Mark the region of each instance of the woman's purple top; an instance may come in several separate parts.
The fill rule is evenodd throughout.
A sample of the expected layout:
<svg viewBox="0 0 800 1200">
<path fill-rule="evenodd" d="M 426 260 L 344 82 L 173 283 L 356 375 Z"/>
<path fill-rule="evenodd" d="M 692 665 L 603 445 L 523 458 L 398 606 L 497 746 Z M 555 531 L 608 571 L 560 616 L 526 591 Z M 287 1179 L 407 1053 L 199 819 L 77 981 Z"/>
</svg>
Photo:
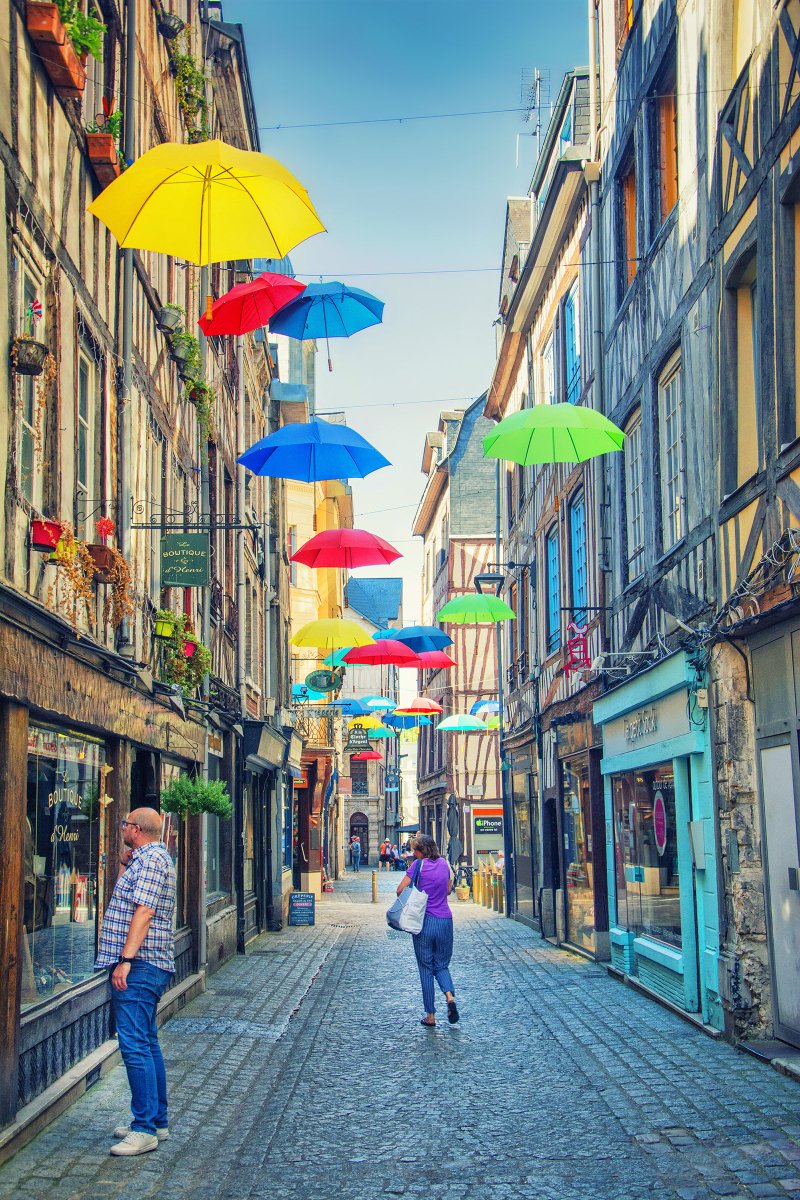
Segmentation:
<svg viewBox="0 0 800 1200">
<path fill-rule="evenodd" d="M 451 918 L 452 914 L 447 900 L 450 881 L 450 871 L 448 862 L 445 858 L 441 857 L 435 860 L 426 859 L 414 861 L 405 873 L 411 879 L 417 867 L 417 862 L 421 861 L 422 865 L 418 885 L 420 889 L 428 894 L 428 900 L 426 908 L 426 915 L 442 918 Z"/>
</svg>

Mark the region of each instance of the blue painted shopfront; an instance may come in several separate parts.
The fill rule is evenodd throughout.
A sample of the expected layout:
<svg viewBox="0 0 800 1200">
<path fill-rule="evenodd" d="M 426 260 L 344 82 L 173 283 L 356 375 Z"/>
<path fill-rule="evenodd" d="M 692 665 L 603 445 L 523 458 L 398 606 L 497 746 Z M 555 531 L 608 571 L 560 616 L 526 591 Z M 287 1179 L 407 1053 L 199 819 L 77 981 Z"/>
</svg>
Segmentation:
<svg viewBox="0 0 800 1200">
<path fill-rule="evenodd" d="M 611 954 L 613 965 L 660 996 L 722 1030 L 722 1008 L 718 992 L 719 913 L 717 894 L 717 855 L 708 713 L 702 689 L 707 683 L 681 651 L 611 691 L 594 705 L 594 722 L 603 729 L 602 773 L 604 778 Z"/>
</svg>

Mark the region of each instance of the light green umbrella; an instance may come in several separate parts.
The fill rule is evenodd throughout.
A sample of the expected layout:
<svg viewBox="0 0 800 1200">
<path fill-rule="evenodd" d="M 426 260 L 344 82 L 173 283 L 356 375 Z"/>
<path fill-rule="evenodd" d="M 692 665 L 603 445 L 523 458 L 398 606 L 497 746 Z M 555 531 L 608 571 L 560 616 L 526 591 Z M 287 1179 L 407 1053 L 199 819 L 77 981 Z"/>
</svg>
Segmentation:
<svg viewBox="0 0 800 1200">
<path fill-rule="evenodd" d="M 599 411 L 579 405 L 558 403 L 540 405 L 514 413 L 504 418 L 483 440 L 484 457 L 511 461 L 524 465 L 564 462 L 581 462 L 604 453 L 622 449 L 625 434 Z"/>
<path fill-rule="evenodd" d="M 368 738 L 372 740 L 375 739 L 379 740 L 393 738 L 397 736 L 397 732 L 382 725 L 381 727 L 368 730 Z"/>
<path fill-rule="evenodd" d="M 437 727 L 438 732 L 485 732 L 487 727 L 482 720 L 476 716 L 468 714 L 455 714 L 440 721 Z"/>
<path fill-rule="evenodd" d="M 459 596 L 448 602 L 437 614 L 437 620 L 445 622 L 462 624 L 475 623 L 495 623 L 506 620 L 516 619 L 516 615 L 510 606 L 497 597 L 475 593 Z"/>
</svg>

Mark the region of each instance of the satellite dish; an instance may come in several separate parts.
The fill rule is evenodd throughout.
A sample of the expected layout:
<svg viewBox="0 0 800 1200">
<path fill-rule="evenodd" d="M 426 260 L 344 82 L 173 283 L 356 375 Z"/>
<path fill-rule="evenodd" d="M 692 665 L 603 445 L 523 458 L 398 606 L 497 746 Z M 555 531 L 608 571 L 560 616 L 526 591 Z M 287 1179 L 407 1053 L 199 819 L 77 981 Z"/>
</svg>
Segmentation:
<svg viewBox="0 0 800 1200">
<path fill-rule="evenodd" d="M 318 670 L 311 673 L 306 677 L 305 682 L 308 687 L 318 691 L 329 692 L 336 691 L 340 686 L 340 675 L 334 671 Z"/>
</svg>

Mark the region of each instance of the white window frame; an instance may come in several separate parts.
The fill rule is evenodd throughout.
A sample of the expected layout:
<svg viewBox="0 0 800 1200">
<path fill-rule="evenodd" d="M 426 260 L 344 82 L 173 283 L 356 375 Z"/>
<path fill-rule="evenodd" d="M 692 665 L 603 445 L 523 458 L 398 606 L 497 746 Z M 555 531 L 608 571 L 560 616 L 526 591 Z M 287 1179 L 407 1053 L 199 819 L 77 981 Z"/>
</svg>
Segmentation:
<svg viewBox="0 0 800 1200">
<path fill-rule="evenodd" d="M 83 346 L 79 346 L 77 356 L 77 374 L 75 404 L 75 444 L 76 448 L 75 469 L 76 529 L 79 537 L 84 537 L 91 529 L 91 517 L 89 510 L 91 503 L 96 500 L 94 471 L 96 414 L 94 400 L 97 384 L 95 363 Z M 82 378 L 86 379 L 86 414 L 82 414 Z M 81 436 L 82 432 L 84 436 L 84 455 L 81 454 Z M 81 510 L 81 498 L 84 504 Z"/>
<path fill-rule="evenodd" d="M 542 398 L 544 403 L 551 404 L 555 403 L 555 389 L 556 385 L 555 368 L 555 340 L 552 332 L 544 344 L 542 351 L 542 377 L 543 387 Z"/>
<path fill-rule="evenodd" d="M 679 543 L 686 535 L 686 487 L 685 408 L 682 385 L 682 361 L 679 350 L 667 364 L 658 381 L 658 397 L 660 432 L 660 458 L 662 533 L 662 549 L 666 552 Z"/>
<path fill-rule="evenodd" d="M 629 581 L 643 574 L 645 557 L 645 536 L 642 419 L 640 408 L 625 430 L 625 505 L 627 540 L 627 573 Z"/>
</svg>

